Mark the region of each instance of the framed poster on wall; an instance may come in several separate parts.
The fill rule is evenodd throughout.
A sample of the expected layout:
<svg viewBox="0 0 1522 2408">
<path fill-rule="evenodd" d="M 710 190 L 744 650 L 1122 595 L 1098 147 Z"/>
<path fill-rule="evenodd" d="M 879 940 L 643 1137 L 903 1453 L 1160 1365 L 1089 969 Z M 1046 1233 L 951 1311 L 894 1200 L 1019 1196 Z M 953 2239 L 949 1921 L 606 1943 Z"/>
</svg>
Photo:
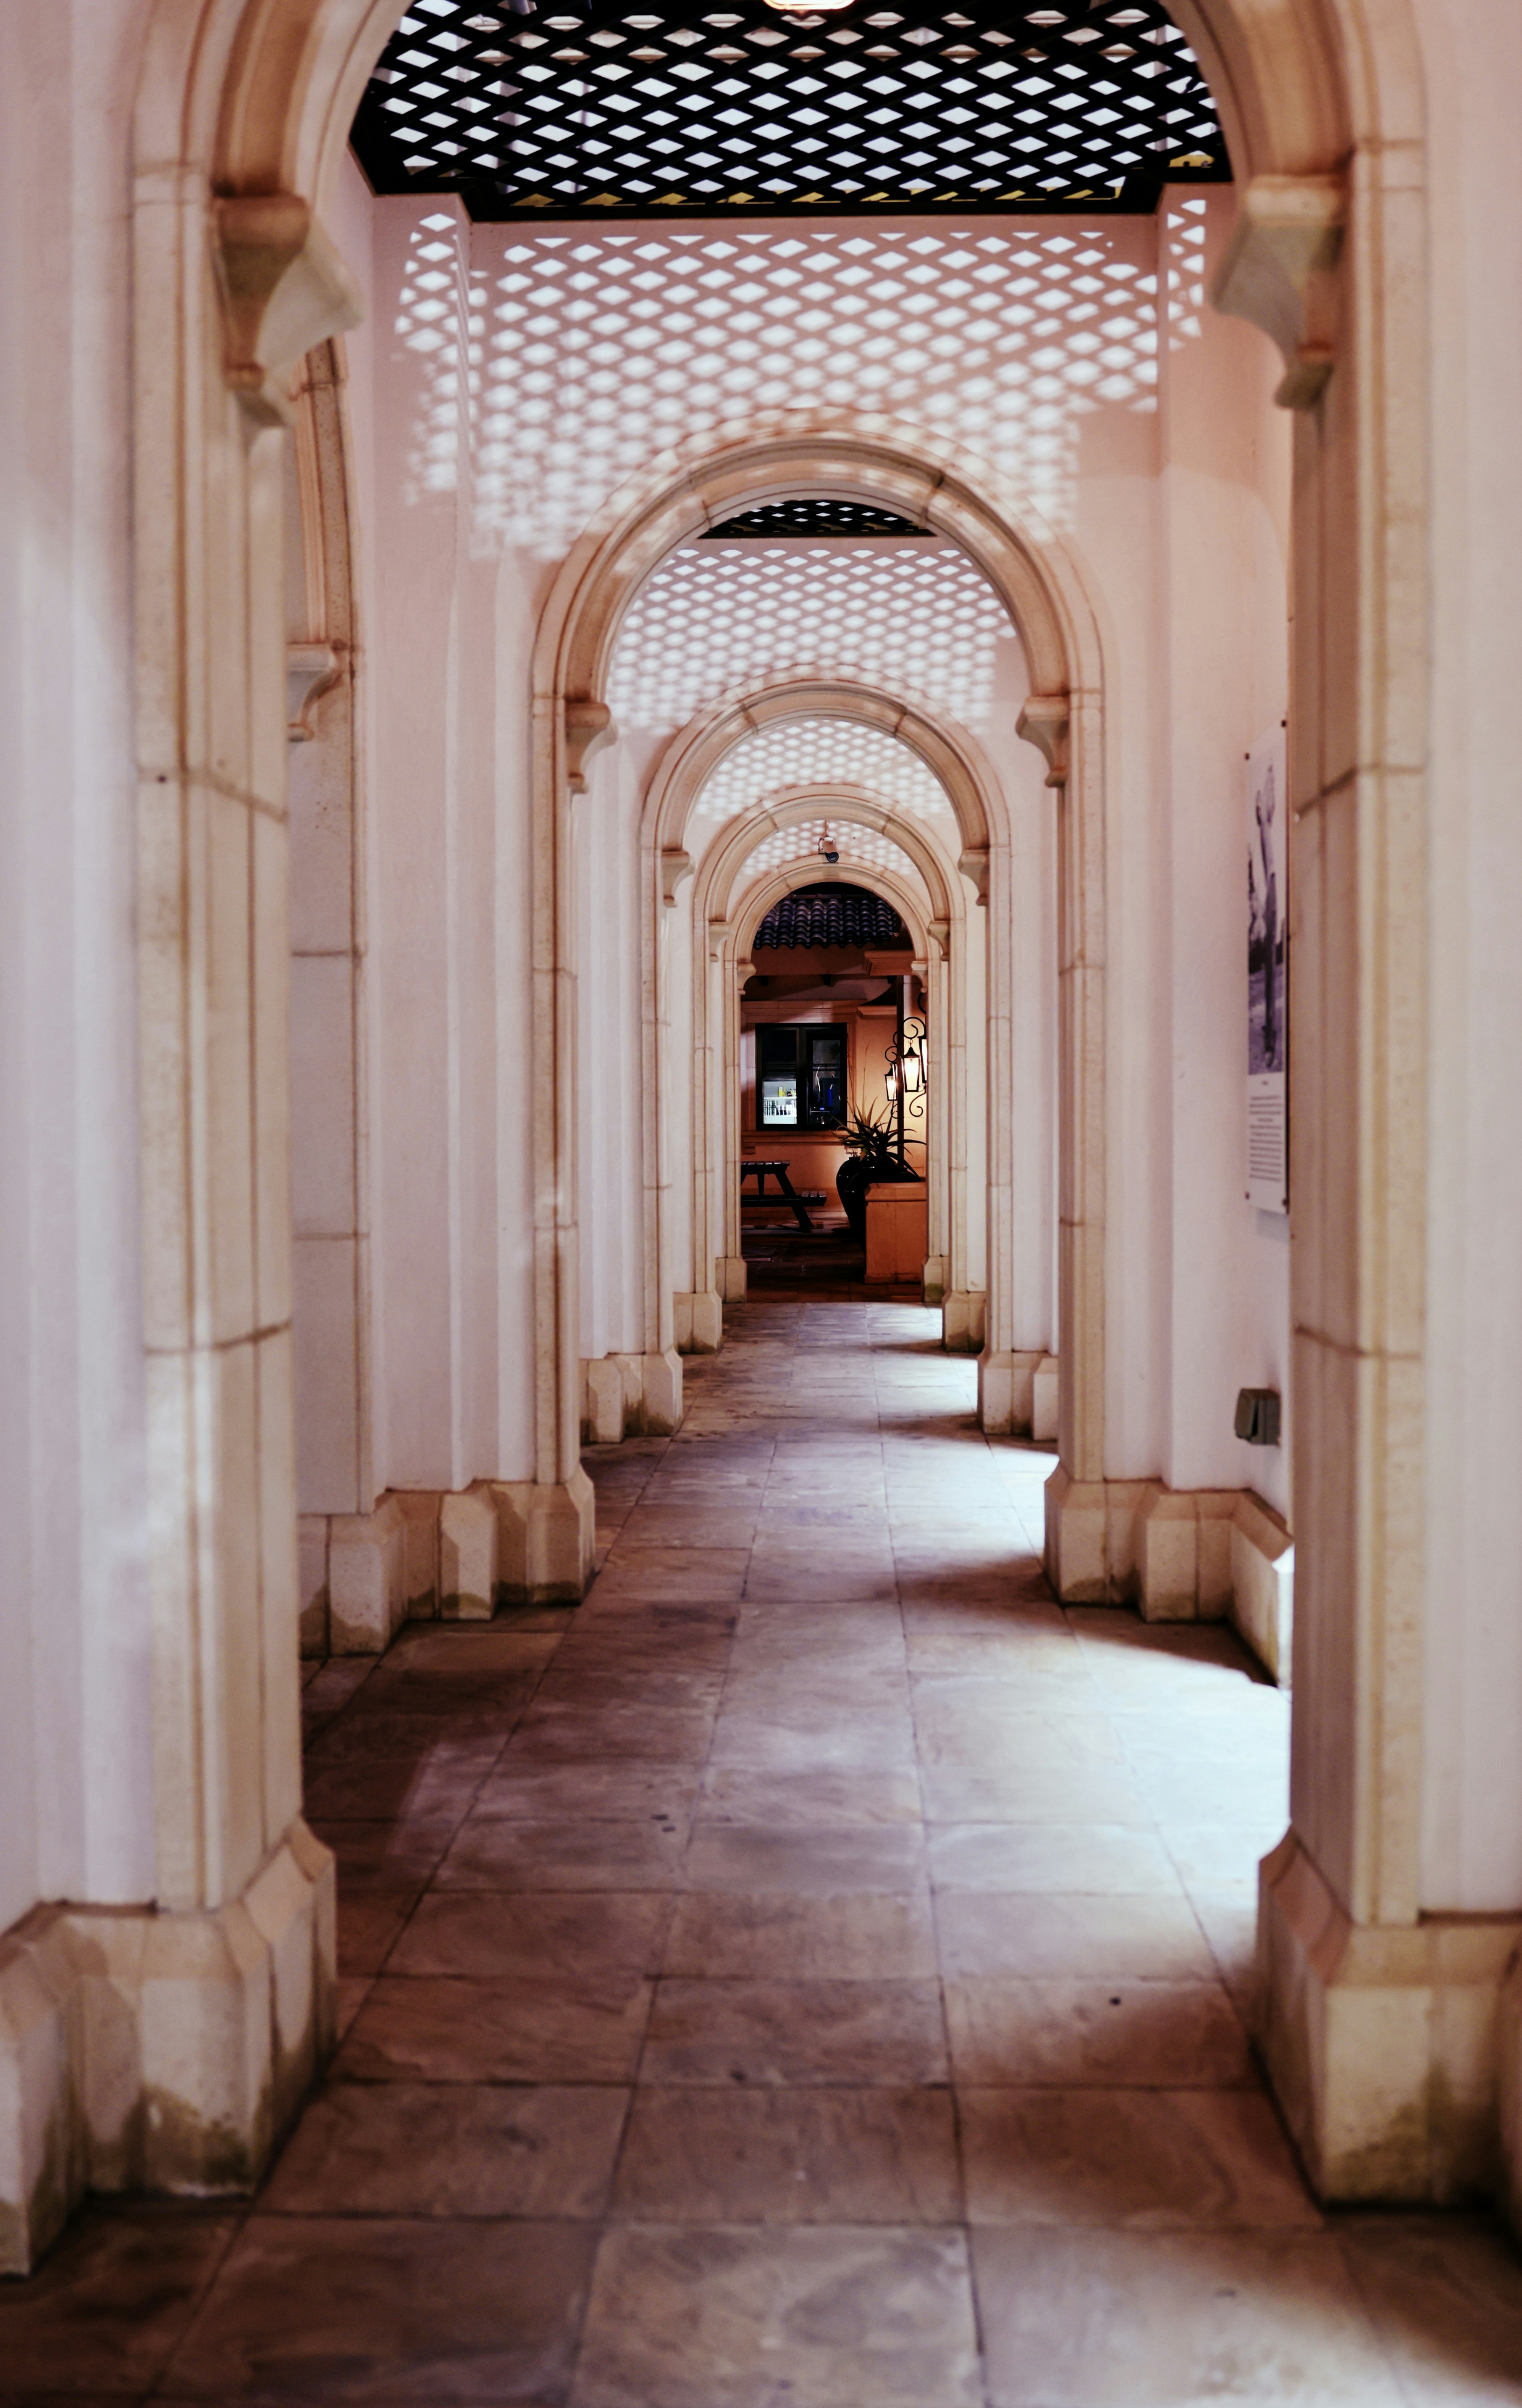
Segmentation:
<svg viewBox="0 0 1522 2408">
<path fill-rule="evenodd" d="M 1282 724 L 1258 741 L 1247 756 L 1247 1198 L 1258 1209 L 1278 1214 L 1287 1213 L 1287 1015 L 1286 734 Z"/>
</svg>

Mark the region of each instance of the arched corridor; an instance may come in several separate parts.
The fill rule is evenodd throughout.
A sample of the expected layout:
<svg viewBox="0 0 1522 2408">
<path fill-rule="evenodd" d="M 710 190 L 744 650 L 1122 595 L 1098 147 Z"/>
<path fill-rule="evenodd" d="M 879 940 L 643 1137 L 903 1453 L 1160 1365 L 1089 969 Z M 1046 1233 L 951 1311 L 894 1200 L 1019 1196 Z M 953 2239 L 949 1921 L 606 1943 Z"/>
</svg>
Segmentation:
<svg viewBox="0 0 1522 2408">
<path fill-rule="evenodd" d="M 1499 0 L 960 0 L 923 20 L 863 0 L 0 0 L 0 2399 L 515 2400 L 520 2408 L 1100 2408 L 1144 2401 L 1522 2398 L 1522 1486 L 1519 879 L 1522 344 L 1502 296 L 1522 279 L 1521 24 Z"/>
<path fill-rule="evenodd" d="M 682 1432 L 595 1452 L 600 1572 L 580 1609 L 506 1611 L 488 1627 L 412 1626 L 381 1662 L 334 1658 L 307 1683 L 307 1813 L 339 1861 L 339 2050 L 249 2214 L 212 2205 L 88 2215 L 32 2283 L 0 2295 L 1 2397 L 106 2382 L 121 2401 L 517 2401 L 590 2408 L 1095 2408 L 1224 2398 L 1403 2407 L 1516 2397 L 1522 2364 L 1522 2278 L 1483 2222 L 1324 2214 L 1306 2188 L 1248 2045 L 1256 1861 L 1285 1823 L 1287 1704 L 1229 1630 L 1147 1628 L 1124 1611 L 1059 1606 L 1039 1569 L 1045 1455 L 977 1429 L 974 1367 L 940 1352 L 935 1316 L 916 1304 L 775 1298 L 733 1308 L 723 1351 L 702 1363 Z"/>
</svg>

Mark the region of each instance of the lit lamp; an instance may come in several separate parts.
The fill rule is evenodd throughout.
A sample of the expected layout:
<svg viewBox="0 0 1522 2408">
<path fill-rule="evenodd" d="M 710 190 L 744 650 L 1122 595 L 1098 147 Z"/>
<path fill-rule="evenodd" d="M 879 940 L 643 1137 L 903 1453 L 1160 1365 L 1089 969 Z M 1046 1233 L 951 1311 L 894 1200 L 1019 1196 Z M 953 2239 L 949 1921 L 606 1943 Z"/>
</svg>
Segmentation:
<svg viewBox="0 0 1522 2408">
<path fill-rule="evenodd" d="M 851 4 L 849 0 L 768 0 L 768 5 L 779 13 L 795 18 L 812 19 L 826 13 L 831 13 Z"/>
<path fill-rule="evenodd" d="M 902 1018 L 886 1054 L 885 1085 L 889 1104 L 896 1122 L 900 1162 L 903 1160 L 909 1123 L 924 1123 L 928 1070 L 925 1050 L 928 1032 L 926 1021 L 917 1016 Z"/>
</svg>

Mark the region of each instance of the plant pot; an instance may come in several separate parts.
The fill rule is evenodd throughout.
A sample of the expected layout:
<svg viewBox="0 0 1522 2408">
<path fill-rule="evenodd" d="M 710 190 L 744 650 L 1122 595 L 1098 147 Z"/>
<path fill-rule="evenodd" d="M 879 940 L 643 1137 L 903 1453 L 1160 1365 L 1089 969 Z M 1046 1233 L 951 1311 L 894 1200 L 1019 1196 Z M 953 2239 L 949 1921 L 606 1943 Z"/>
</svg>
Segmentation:
<svg viewBox="0 0 1522 2408">
<path fill-rule="evenodd" d="M 866 1240 L 866 1212 L 868 1193 L 874 1184 L 920 1183 L 920 1174 L 908 1166 L 892 1163 L 869 1168 L 860 1156 L 852 1155 L 843 1164 L 834 1182 L 854 1241 L 864 1248 Z"/>
</svg>

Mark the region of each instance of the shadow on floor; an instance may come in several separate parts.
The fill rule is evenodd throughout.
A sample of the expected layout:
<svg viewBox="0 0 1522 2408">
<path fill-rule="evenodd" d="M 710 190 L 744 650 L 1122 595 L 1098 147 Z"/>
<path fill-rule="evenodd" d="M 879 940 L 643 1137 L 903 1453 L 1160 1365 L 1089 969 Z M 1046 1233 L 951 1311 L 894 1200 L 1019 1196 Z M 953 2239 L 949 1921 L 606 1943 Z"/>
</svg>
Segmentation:
<svg viewBox="0 0 1522 2408">
<path fill-rule="evenodd" d="M 969 1411 L 976 1365 L 932 1350 L 933 1317 L 908 1304 L 763 1300 L 740 1308 L 724 1352 L 694 1368 L 691 1417 L 677 1437 L 592 1452 L 602 1569 L 580 1608 L 504 1613 L 484 1627 L 408 1626 L 386 1656 L 308 1668 L 306 1811 L 339 1862 L 342 2047 L 255 2201 L 91 2209 L 31 2281 L 0 2287 L 0 2401 L 494 2402 L 541 2408 L 1179 2408 L 1210 2401 L 1394 2408 L 1522 2400 L 1522 2269 L 1486 2218 L 1325 2214 L 1306 2190 L 1250 2051 L 1254 1870 L 1286 1819 L 1287 1703 L 1228 1629 L 1146 1627 L 1124 1611 L 1059 1607 L 1038 1565 L 1044 1453 L 985 1440 Z"/>
</svg>

